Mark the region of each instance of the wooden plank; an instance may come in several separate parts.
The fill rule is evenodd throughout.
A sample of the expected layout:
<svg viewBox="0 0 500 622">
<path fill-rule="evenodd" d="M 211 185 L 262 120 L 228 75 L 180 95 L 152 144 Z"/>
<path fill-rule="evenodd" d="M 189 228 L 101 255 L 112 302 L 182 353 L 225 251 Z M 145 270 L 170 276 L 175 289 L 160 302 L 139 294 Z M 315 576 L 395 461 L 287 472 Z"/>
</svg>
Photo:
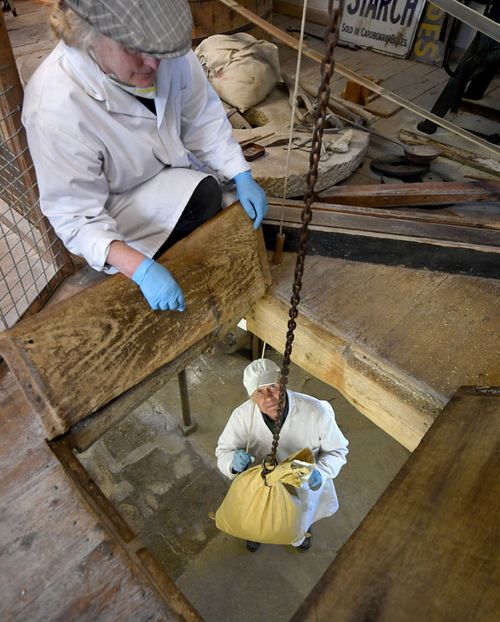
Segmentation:
<svg viewBox="0 0 500 622">
<path fill-rule="evenodd" d="M 337 186 L 320 193 L 315 197 L 318 202 L 371 207 L 381 207 L 385 208 L 405 206 L 435 206 L 444 204 L 465 203 L 480 201 L 500 201 L 500 181 L 492 180 L 488 182 L 481 181 L 463 182 L 437 182 L 378 184 L 350 186 Z"/>
<path fill-rule="evenodd" d="M 487 389 L 463 388 L 450 402 L 367 517 L 346 544 L 293 618 L 293 622 L 324 622 L 336 619 L 345 622 L 368 620 L 408 622 L 426 621 L 439 622 L 495 622 L 500 608 L 500 566 L 498 554 L 500 547 L 500 531 L 498 527 L 498 500 L 500 496 L 500 388 Z"/>
<path fill-rule="evenodd" d="M 315 226 L 310 226 L 309 231 L 309 242 L 310 254 L 327 258 L 338 258 L 358 262 L 365 262 L 390 266 L 433 271 L 452 274 L 463 274 L 484 277 L 488 279 L 500 279 L 500 248 L 496 246 L 488 246 L 426 237 L 366 231 Z M 282 229 L 285 238 L 284 251 L 293 252 L 299 247 L 301 225 L 285 222 Z M 279 231 L 279 223 L 264 226 L 264 232 L 267 248 L 274 251 L 276 237 Z"/>
<path fill-rule="evenodd" d="M 382 238 L 396 238 L 408 241 L 419 241 L 448 247 L 453 246 L 491 252 L 496 252 L 500 247 L 500 232 L 493 216 L 497 210 L 491 204 L 490 217 L 485 216 L 481 225 L 477 225 L 473 213 L 470 218 L 449 213 L 440 214 L 423 210 L 389 210 L 351 206 L 335 205 L 320 203 L 313 208 L 313 216 L 310 228 L 311 232 L 315 231 L 348 232 L 354 235 L 375 234 Z M 284 207 L 271 199 L 269 211 L 266 215 L 265 224 L 279 225 L 282 217 L 285 225 L 296 226 L 301 225 L 301 218 L 303 203 L 287 199 Z"/>
<path fill-rule="evenodd" d="M 475 29 L 500 43 L 500 25 L 490 18 L 475 10 L 455 0 L 436 0 L 433 4 Z"/>
<path fill-rule="evenodd" d="M 307 256 L 292 355 L 292 360 L 309 373 L 341 391 L 361 412 L 410 450 L 415 448 L 436 416 L 459 387 L 465 384 L 500 384 L 500 362 L 498 356 L 498 339 L 500 282 L 496 280 L 348 261 L 316 256 Z M 285 254 L 282 265 L 272 267 L 273 285 L 265 296 L 255 303 L 246 315 L 248 330 L 279 351 L 283 351 L 295 262 L 294 255 Z"/>
<path fill-rule="evenodd" d="M 398 112 L 403 107 L 400 105 L 392 102 L 379 96 L 378 97 L 366 105 L 365 108 L 367 111 L 379 117 L 387 118 L 392 116 Z"/>
<path fill-rule="evenodd" d="M 416 132 L 402 129 L 398 134 L 400 139 L 407 144 L 418 144 L 429 145 L 435 147 L 441 152 L 440 156 L 456 161 L 494 175 L 500 176 L 500 160 L 488 157 L 483 154 L 471 151 L 455 146 Z"/>
<path fill-rule="evenodd" d="M 410 101 L 363 77 L 348 67 L 336 62 L 334 67 L 334 71 L 345 77 L 362 85 L 374 92 L 401 106 L 417 115 L 429 120 L 455 134 L 495 155 L 500 157 L 500 149 L 488 142 L 477 137 L 456 125 L 431 113 Z M 256 15 L 233 0 L 218 0 L 224 4 L 245 17 L 282 42 L 298 51 L 299 44 L 296 39 Z M 321 63 L 324 56 L 304 44 L 302 50 L 303 55 Z"/>
<path fill-rule="evenodd" d="M 19 382 L 43 426 L 48 438 L 53 438 L 144 379 L 204 337 L 241 318 L 251 304 L 263 294 L 270 281 L 262 233 L 254 231 L 251 222 L 239 204 L 234 204 L 169 250 L 161 259 L 175 276 L 185 294 L 186 312 L 152 312 L 136 285 L 121 275 L 114 276 L 24 321 L 0 335 L 0 351 Z"/>
<path fill-rule="evenodd" d="M 58 461 L 47 445 L 40 427 L 10 373 L 0 381 L 0 458 L 2 465 L 0 480 L 0 503 L 2 510 L 2 544 L 0 548 L 0 620 L 71 620 L 112 622 L 118 620 L 201 620 L 199 616 L 175 587 L 167 601 L 165 588 L 154 590 L 149 581 L 151 560 L 145 564 L 132 562 L 131 552 L 126 552 L 120 541 L 120 531 L 113 536 L 105 524 L 88 506 L 67 477 Z M 122 535 L 138 548 L 138 558 L 141 544 L 122 531 Z"/>
<path fill-rule="evenodd" d="M 216 34 L 228 34 L 236 32 L 247 31 L 256 28 L 243 17 L 229 10 L 225 7 L 221 7 L 217 0 L 188 0 L 193 18 L 193 23 L 192 38 L 194 42 L 199 42 L 209 36 Z M 272 7 L 272 0 L 243 0 L 244 5 L 263 18 L 267 19 L 271 17 Z"/>
</svg>

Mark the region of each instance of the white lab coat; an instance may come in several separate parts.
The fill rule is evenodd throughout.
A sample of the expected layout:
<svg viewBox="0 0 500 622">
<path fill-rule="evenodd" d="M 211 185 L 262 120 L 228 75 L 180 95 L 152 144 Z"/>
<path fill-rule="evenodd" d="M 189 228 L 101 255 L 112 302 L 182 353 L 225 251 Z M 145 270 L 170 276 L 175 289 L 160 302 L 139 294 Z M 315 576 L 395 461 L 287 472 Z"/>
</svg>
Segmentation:
<svg viewBox="0 0 500 622">
<path fill-rule="evenodd" d="M 60 42 L 31 78 L 25 91 L 23 119 L 39 185 L 41 208 L 68 249 L 75 254 L 83 256 L 93 268 L 111 273 L 117 271 L 104 263 L 112 240 L 122 240 L 151 258 L 172 231 L 195 188 L 208 173 L 213 173 L 222 180 L 229 180 L 249 168 L 236 141 L 220 100 L 208 82 L 193 51 L 179 58 L 162 60 L 157 73 L 156 116 L 132 95 L 111 82 L 87 53 Z"/>
<path fill-rule="evenodd" d="M 311 491 L 306 483 L 298 492 L 303 508 L 302 526 L 304 533 L 315 522 L 336 512 L 339 506 L 333 481 L 346 461 L 348 442 L 337 425 L 334 412 L 330 404 L 313 397 L 287 390 L 289 405 L 288 415 L 281 430 L 277 454 L 278 461 L 282 461 L 291 454 L 305 447 L 310 448 L 316 461 L 316 466 L 324 479 L 318 491 Z M 234 454 L 237 449 L 246 449 L 250 437 L 248 452 L 255 458 L 255 464 L 261 463 L 263 458 L 271 452 L 272 434 L 255 404 L 249 399 L 233 411 L 229 420 L 218 441 L 216 452 L 218 468 L 226 476 L 232 480 L 237 476 L 230 471 Z"/>
</svg>

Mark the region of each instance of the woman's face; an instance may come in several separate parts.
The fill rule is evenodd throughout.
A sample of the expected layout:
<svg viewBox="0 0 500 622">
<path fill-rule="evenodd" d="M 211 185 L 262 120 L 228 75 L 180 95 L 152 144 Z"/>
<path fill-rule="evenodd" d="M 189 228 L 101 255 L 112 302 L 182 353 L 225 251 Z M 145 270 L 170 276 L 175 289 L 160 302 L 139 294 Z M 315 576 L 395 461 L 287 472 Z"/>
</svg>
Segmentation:
<svg viewBox="0 0 500 622">
<path fill-rule="evenodd" d="M 142 53 L 125 48 L 120 44 L 107 37 L 102 36 L 97 39 L 92 48 L 98 65 L 106 74 L 112 74 L 121 81 L 133 86 L 141 87 L 145 88 L 151 86 L 155 83 L 160 60 Z"/>
</svg>

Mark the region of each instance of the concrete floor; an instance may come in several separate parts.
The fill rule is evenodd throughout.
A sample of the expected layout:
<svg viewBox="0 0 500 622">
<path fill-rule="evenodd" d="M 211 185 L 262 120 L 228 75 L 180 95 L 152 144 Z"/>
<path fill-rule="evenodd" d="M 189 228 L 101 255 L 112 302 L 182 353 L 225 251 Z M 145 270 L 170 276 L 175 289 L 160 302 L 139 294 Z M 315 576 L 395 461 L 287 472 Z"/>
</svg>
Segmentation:
<svg viewBox="0 0 500 622">
<path fill-rule="evenodd" d="M 199 427 L 193 435 L 184 438 L 179 426 L 182 420 L 177 380 L 171 381 L 139 408 L 110 430 L 79 458 L 127 522 L 140 536 L 206 621 L 234 620 L 240 622 L 265 620 L 275 622 L 288 620 L 330 564 L 341 547 L 360 523 L 407 458 L 409 452 L 360 414 L 334 389 L 309 376 L 295 365 L 291 369 L 289 387 L 329 401 L 335 410 L 339 425 L 350 442 L 348 462 L 335 481 L 341 508 L 335 516 L 324 519 L 315 525 L 312 549 L 306 552 L 283 546 L 264 546 L 255 554 L 247 553 L 243 542 L 219 532 L 209 514 L 217 509 L 229 484 L 217 469 L 214 452 L 218 437 L 233 409 L 247 398 L 241 382 L 243 369 L 250 360 L 250 351 L 244 348 L 237 353 L 227 354 L 221 351 L 200 357 L 187 370 L 192 414 Z M 266 355 L 280 363 L 280 354 L 268 349 Z"/>
</svg>

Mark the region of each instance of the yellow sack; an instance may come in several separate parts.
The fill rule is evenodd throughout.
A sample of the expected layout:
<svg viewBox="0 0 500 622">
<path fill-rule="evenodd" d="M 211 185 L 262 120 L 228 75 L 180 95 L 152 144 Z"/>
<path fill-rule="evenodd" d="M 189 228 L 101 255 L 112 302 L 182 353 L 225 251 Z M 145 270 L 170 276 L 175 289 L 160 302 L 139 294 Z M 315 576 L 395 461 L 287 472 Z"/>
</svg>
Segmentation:
<svg viewBox="0 0 500 622">
<path fill-rule="evenodd" d="M 309 476 L 315 461 L 311 451 L 306 448 L 291 455 L 263 478 L 261 465 L 255 466 L 239 474 L 233 481 L 224 500 L 215 515 L 216 525 L 218 529 L 235 537 L 256 542 L 275 544 L 292 544 L 305 535 L 302 526 L 302 504 L 295 491 Z"/>
</svg>

